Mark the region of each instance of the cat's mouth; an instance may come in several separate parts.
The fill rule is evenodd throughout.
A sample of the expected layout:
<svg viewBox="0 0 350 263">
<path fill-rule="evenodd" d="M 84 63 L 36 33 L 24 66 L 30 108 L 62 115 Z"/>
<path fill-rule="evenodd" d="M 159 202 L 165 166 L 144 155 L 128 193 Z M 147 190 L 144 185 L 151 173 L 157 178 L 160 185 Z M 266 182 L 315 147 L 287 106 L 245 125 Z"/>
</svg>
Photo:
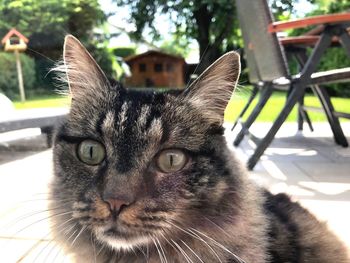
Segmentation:
<svg viewBox="0 0 350 263">
<path fill-rule="evenodd" d="M 144 206 L 135 204 L 126 208 L 121 210 L 118 214 L 113 213 L 105 203 L 101 201 L 102 200 L 97 198 L 89 204 L 77 203 L 74 206 L 74 211 L 73 216 L 81 225 L 85 225 L 95 235 L 96 239 L 116 250 L 129 250 L 137 246 L 144 245 L 152 242 L 152 237 L 162 232 L 163 226 L 164 228 L 162 217 L 156 214 L 144 214 Z"/>
<path fill-rule="evenodd" d="M 94 233 L 97 239 L 102 242 L 107 244 L 112 248 L 118 250 L 128 250 L 132 249 L 136 246 L 144 245 L 149 243 L 150 239 L 146 233 L 136 233 L 132 231 L 126 231 L 122 229 L 115 226 L 102 226 L 94 228 Z"/>
<path fill-rule="evenodd" d="M 125 233 L 118 230 L 117 228 L 113 227 L 108 229 L 103 233 L 103 234 L 112 238 L 115 237 L 113 238 L 125 237 L 126 234 Z"/>
</svg>

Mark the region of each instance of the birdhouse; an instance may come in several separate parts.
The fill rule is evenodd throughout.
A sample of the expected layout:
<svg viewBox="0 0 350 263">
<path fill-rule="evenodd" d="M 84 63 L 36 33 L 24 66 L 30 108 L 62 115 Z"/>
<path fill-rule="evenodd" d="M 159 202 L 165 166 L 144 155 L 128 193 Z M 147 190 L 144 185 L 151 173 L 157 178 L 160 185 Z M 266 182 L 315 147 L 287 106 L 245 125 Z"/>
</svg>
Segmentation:
<svg viewBox="0 0 350 263">
<path fill-rule="evenodd" d="M 22 103 L 23 102 L 25 101 L 25 96 L 24 85 L 23 80 L 21 63 L 20 59 L 19 52 L 24 51 L 26 50 L 29 40 L 19 32 L 16 29 L 12 28 L 4 37 L 1 42 L 4 46 L 5 51 L 11 52 L 15 52 L 14 53 L 16 59 L 16 63 L 18 79 L 19 89 Z"/>
<path fill-rule="evenodd" d="M 13 52 L 14 51 L 25 51 L 27 47 L 28 39 L 15 29 L 13 28 L 5 35 L 1 42 L 4 46 L 5 51 Z"/>
</svg>

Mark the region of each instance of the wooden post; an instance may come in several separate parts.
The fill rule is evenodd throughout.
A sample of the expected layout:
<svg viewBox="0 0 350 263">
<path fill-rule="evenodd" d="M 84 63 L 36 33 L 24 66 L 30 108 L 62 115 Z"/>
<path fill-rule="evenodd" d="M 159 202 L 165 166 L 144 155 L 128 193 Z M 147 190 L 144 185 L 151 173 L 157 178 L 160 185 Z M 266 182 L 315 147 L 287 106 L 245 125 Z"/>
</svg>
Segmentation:
<svg viewBox="0 0 350 263">
<path fill-rule="evenodd" d="M 23 82 L 23 78 L 21 64 L 18 50 L 15 50 L 14 52 L 16 57 L 16 61 L 17 71 L 18 76 L 19 88 L 21 100 L 23 103 L 26 99 L 25 98 L 25 94 Z"/>
</svg>

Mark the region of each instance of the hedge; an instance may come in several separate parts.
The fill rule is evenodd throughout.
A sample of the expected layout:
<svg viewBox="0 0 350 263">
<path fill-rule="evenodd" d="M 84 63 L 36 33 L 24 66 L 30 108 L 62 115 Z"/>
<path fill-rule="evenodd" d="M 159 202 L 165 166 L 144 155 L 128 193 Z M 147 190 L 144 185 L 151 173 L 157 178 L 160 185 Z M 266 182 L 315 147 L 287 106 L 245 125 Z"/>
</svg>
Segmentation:
<svg viewBox="0 0 350 263">
<path fill-rule="evenodd" d="M 17 72 L 15 54 L 11 53 L 0 52 L 0 92 L 4 94 L 11 99 L 19 99 L 19 90 Z M 34 89 L 35 79 L 35 64 L 34 59 L 24 54 L 20 54 L 20 58 L 22 67 L 22 71 L 25 91 Z"/>
</svg>

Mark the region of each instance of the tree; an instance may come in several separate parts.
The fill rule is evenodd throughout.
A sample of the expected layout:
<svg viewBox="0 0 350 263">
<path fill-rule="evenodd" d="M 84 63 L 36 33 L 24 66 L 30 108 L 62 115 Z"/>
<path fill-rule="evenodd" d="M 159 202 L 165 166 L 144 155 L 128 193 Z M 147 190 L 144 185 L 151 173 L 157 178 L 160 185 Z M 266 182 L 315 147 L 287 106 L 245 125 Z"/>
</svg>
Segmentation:
<svg viewBox="0 0 350 263">
<path fill-rule="evenodd" d="M 189 38 L 194 39 L 198 42 L 201 61 L 198 71 L 201 72 L 218 57 L 229 49 L 237 49 L 240 38 L 238 37 L 239 31 L 238 22 L 235 16 L 235 0 L 220 0 L 216 1 L 206 0 L 202 0 L 194 1 L 190 0 L 178 1 L 174 0 L 170 1 L 162 0 L 115 0 L 119 6 L 129 6 L 130 10 L 130 22 L 136 25 L 136 31 L 132 33 L 132 37 L 136 39 L 142 38 L 143 31 L 147 28 L 151 30 L 154 39 L 160 38 L 155 26 L 155 19 L 158 13 L 170 14 L 169 17 L 175 27 L 175 34 L 179 36 L 183 35 Z"/>
<path fill-rule="evenodd" d="M 272 12 L 277 20 L 286 20 L 290 19 L 291 15 L 298 15 L 299 10 L 297 10 L 294 6 L 302 0 L 269 0 L 270 7 Z M 306 1 L 312 4 L 314 4 L 316 0 L 305 0 L 304 2 Z"/>
<path fill-rule="evenodd" d="M 187 47 L 190 45 L 190 41 L 184 34 L 178 35 L 174 34 L 170 39 L 164 39 L 161 44 L 160 49 L 170 54 L 178 55 L 184 57 L 185 57 L 190 53 L 190 49 Z"/>
<path fill-rule="evenodd" d="M 328 70 L 338 68 L 344 68 L 350 66 L 350 62 L 349 58 L 344 49 L 340 47 L 341 48 L 335 48 L 327 49 L 326 53 L 322 57 L 320 63 L 319 70 Z M 334 13 L 339 13 L 350 10 L 350 2 L 347 0 L 339 0 L 335 1 L 331 0 L 315 0 L 316 9 L 311 12 L 306 16 L 311 16 L 318 15 Z M 350 91 L 348 88 L 348 83 L 334 83 L 336 84 L 327 85 L 331 95 L 334 95 L 342 97 L 350 97 Z M 309 29 L 303 29 L 295 30 L 292 32 L 294 35 L 303 33 Z"/>
<path fill-rule="evenodd" d="M 63 42 L 65 34 L 72 34 L 81 40 L 99 61 L 109 76 L 113 73 L 112 66 L 111 55 L 105 47 L 98 47 L 97 43 L 101 41 L 95 41 L 94 28 L 101 25 L 106 21 L 106 17 L 100 7 L 98 0 L 52 0 L 48 1 L 28 0 L 2 0 L 0 3 L 0 36 L 4 36 L 8 32 L 10 28 L 15 27 L 30 40 L 27 52 L 29 55 L 35 58 L 35 65 L 37 82 L 36 85 L 46 89 L 52 89 L 52 75 L 47 76 L 47 72 L 53 67 L 55 61 L 61 58 Z"/>
<path fill-rule="evenodd" d="M 97 0 L 60 0 L 48 1 L 26 0 L 4 0 L 0 2 L 0 34 L 4 35 L 10 28 L 15 27 L 22 33 L 31 39 L 30 47 L 39 48 L 49 49 L 57 45 L 57 39 L 60 39 L 60 45 L 62 45 L 62 38 L 68 33 L 72 34 L 84 41 L 91 39 L 94 27 L 102 23 L 106 19 L 100 8 Z"/>
</svg>

